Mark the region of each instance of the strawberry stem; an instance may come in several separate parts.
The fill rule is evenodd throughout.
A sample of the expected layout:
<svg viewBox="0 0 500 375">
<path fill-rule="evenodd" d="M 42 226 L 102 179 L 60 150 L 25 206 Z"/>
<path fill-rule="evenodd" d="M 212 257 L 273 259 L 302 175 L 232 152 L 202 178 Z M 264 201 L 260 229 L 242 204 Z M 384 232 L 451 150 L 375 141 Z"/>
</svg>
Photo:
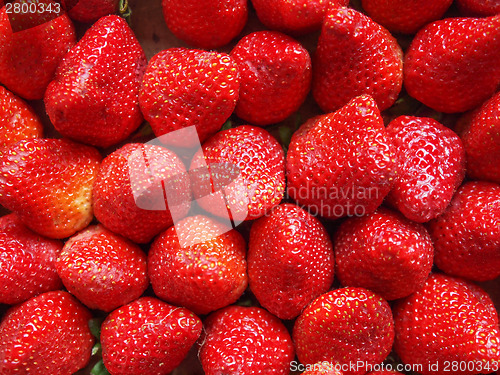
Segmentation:
<svg viewBox="0 0 500 375">
<path fill-rule="evenodd" d="M 120 0 L 119 3 L 119 13 L 121 17 L 123 17 L 130 25 L 130 20 L 132 13 L 132 11 L 128 3 L 128 0 Z"/>
</svg>

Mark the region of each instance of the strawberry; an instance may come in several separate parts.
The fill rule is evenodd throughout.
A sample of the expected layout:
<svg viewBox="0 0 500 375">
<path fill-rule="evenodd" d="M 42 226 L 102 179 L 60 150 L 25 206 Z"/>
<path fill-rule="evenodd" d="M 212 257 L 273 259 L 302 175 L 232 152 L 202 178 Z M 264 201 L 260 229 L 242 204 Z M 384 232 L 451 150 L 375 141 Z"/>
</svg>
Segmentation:
<svg viewBox="0 0 500 375">
<path fill-rule="evenodd" d="M 64 56 L 76 42 L 76 37 L 74 27 L 67 15 L 47 12 L 27 13 L 20 12 L 10 16 L 15 17 L 15 22 L 11 23 L 5 7 L 0 10 L 0 69 L 0 83 L 16 94 L 26 99 L 42 99 L 48 84 L 52 80 L 57 67 Z M 39 6 L 56 11 L 56 3 L 51 0 L 15 0 L 12 4 L 29 4 L 33 3 Z M 44 17 L 50 17 L 47 23 Z"/>
<path fill-rule="evenodd" d="M 453 0 L 419 0 L 415 1 L 395 0 L 362 0 L 362 4 L 363 8 L 370 18 L 382 25 L 390 31 L 395 33 L 414 34 L 424 26 L 429 23 L 441 18 L 448 8 L 452 5 Z"/>
<path fill-rule="evenodd" d="M 341 365 L 343 374 L 364 374 L 368 371 L 363 366 L 377 364 L 384 360 L 391 350 L 394 336 L 394 327 L 391 310 L 387 302 L 377 294 L 362 288 L 341 288 L 322 295 L 312 302 L 303 312 L 296 321 L 293 330 L 293 340 L 296 348 L 298 359 L 304 364 L 312 364 L 322 361 Z M 350 368 L 349 363 L 362 363 L 363 365 Z"/>
<path fill-rule="evenodd" d="M 205 375 L 234 374 L 250 375 L 265 374 L 281 375 L 289 374 L 291 361 L 294 357 L 294 347 L 288 331 L 280 320 L 263 309 L 255 307 L 229 306 L 211 314 L 205 321 L 204 334 L 201 339 L 201 346 L 199 352 L 199 356 Z"/>
<path fill-rule="evenodd" d="M 76 2 L 73 0 L 63 0 L 63 4 L 65 4 L 69 17 L 77 21 L 85 23 L 92 23 L 96 21 L 100 18 L 112 14 L 117 13 L 119 6 L 119 0 L 77 0 Z"/>
<path fill-rule="evenodd" d="M 87 324 L 91 317 L 90 312 L 68 293 L 63 291 L 54 291 L 42 294 L 14 307 L 7 311 L 0 325 L 0 351 L 1 355 L 0 368 L 0 375 L 22 374 L 27 375 L 43 374 L 60 375 L 71 375 L 86 365 L 90 358 L 94 339 Z"/>
<path fill-rule="evenodd" d="M 429 232 L 434 242 L 435 250 L 435 263 L 440 269 L 449 274 L 459 276 L 478 281 L 493 280 L 500 275 L 500 185 L 488 182 L 471 182 L 466 183 L 458 190 L 446 211 L 428 224 Z"/>
<path fill-rule="evenodd" d="M 487 180 L 500 183 L 500 142 L 500 93 L 497 93 L 479 108 L 469 115 L 465 115 L 456 130 L 462 139 L 466 155 L 467 165 L 467 175 L 473 179 Z"/>
<path fill-rule="evenodd" d="M 90 28 L 76 46 L 71 49 L 57 70 L 55 78 L 48 87 L 44 99 L 47 112 L 56 129 L 65 136 L 89 144 L 102 147 L 107 147 L 122 141 L 130 135 L 141 123 L 143 119 L 140 111 L 138 99 L 140 85 L 147 62 L 144 52 L 126 22 L 118 16 L 109 16 L 101 19 Z"/>
<path fill-rule="evenodd" d="M 207 49 L 217 48 L 226 45 L 241 32 L 246 23 L 248 14 L 247 4 L 247 0 L 227 0 L 223 1 L 213 0 L 162 0 L 163 13 L 167 26 L 174 35 L 191 45 Z"/>
<path fill-rule="evenodd" d="M 484 16 L 492 16 L 500 14 L 500 2 L 497 0 L 457 0 L 456 3 L 461 13 L 467 16 L 475 16 L 479 17 Z"/>
<path fill-rule="evenodd" d="M 43 133 L 43 126 L 40 120 L 32 108 L 27 105 L 24 101 L 0 85 L 0 150 L 23 139 L 41 138 Z"/>
<path fill-rule="evenodd" d="M 59 241 L 42 237 L 24 226 L 15 214 L 10 214 L 0 218 L 0 263 L 2 267 L 0 274 L 1 285 L 0 292 L 0 303 L 11 304 L 19 303 L 44 292 L 60 289 L 62 284 L 55 267 L 55 260 L 64 245 Z"/>
<path fill-rule="evenodd" d="M 282 121 L 298 110 L 305 99 L 310 89 L 312 73 L 310 56 L 306 49 L 298 42 L 285 34 L 269 31 L 260 31 L 248 35 L 242 38 L 232 50 L 231 55 L 237 63 L 240 71 L 241 79 L 240 95 L 235 111 L 240 118 L 253 124 L 263 126 Z"/>
<path fill-rule="evenodd" d="M 109 312 L 140 297 L 149 285 L 146 269 L 147 262 L 145 253 L 136 245 L 99 225 L 89 227 L 70 238 L 65 244 L 55 263 L 57 271 L 68 291 L 74 295 L 89 308 L 98 309 Z"/>
<path fill-rule="evenodd" d="M 454 193 L 461 183 L 465 174 L 465 155 L 462 143 L 457 134 L 433 119 L 408 116 L 401 116 L 391 121 L 387 128 L 387 133 L 391 138 L 396 150 L 397 166 L 397 175 L 392 189 L 387 197 L 387 202 L 402 212 L 407 218 L 419 222 L 426 222 L 442 213 L 448 205 Z"/>
<path fill-rule="evenodd" d="M 476 285 L 457 278 L 439 274 L 433 274 L 419 291 L 400 301 L 394 308 L 395 329 L 396 333 L 394 349 L 404 363 L 419 366 L 417 372 L 426 375 L 443 375 L 451 372 L 456 375 L 488 373 L 497 366 L 500 359 L 500 337 L 497 314 L 494 306 L 488 295 Z"/>
<path fill-rule="evenodd" d="M 158 236 L 151 246 L 148 258 L 148 267 L 152 286 L 155 293 L 158 297 L 172 304 L 185 307 L 198 314 L 206 314 L 235 302 L 245 290 L 248 282 L 246 271 L 246 245 L 242 236 L 235 230 L 230 229 L 210 218 L 199 215 L 184 219 Z"/>
<path fill-rule="evenodd" d="M 312 91 L 314 98 L 324 112 L 330 112 L 338 109 L 346 104 L 355 97 L 364 94 L 372 95 L 381 111 L 387 109 L 396 101 L 402 86 L 403 71 L 402 60 L 402 51 L 394 37 L 384 28 L 374 22 L 366 16 L 352 9 L 331 7 L 328 11 L 322 29 L 313 62 L 313 73 Z"/>
<path fill-rule="evenodd" d="M 101 327 L 101 335 L 102 353 L 104 364 L 111 375 L 166 375 L 179 365 L 198 338 L 202 329 L 202 324 L 199 318 L 190 311 L 184 308 L 172 306 L 153 297 L 143 297 L 133 302 L 119 308 L 108 315 Z"/>
<path fill-rule="evenodd" d="M 334 257 L 332 245 L 326 230 L 318 220 L 307 212 L 292 204 L 286 203 L 276 207 L 267 215 L 255 221 L 251 228 L 248 255 L 248 270 L 250 287 L 262 306 L 281 319 L 294 319 L 313 300 L 320 295 L 328 291 L 333 281 L 334 271 Z"/>
<path fill-rule="evenodd" d="M 493 95 L 500 83 L 500 23 L 500 16 L 481 19 L 469 18 L 451 18 L 434 22 L 426 26 L 416 35 L 406 53 L 404 68 L 404 81 L 407 92 L 416 99 L 435 110 L 448 113 L 463 112 L 474 108 Z"/>
<path fill-rule="evenodd" d="M 286 167 L 288 182 L 288 194 L 300 204 L 307 206 L 313 212 L 327 218 L 337 218 L 345 216 L 361 216 L 374 211 L 381 203 L 391 188 L 395 169 L 394 150 L 386 131 L 379 111 L 374 101 L 370 96 L 364 95 L 354 99 L 336 112 L 311 118 L 293 134 L 287 156 Z"/>
<path fill-rule="evenodd" d="M 244 125 L 219 132 L 205 142 L 200 150 L 194 156 L 189 170 L 195 171 L 208 165 L 209 169 L 214 169 L 210 175 L 210 183 L 196 183 L 197 179 L 194 179 L 193 188 L 198 204 L 209 213 L 224 218 L 231 217 L 234 222 L 238 223 L 244 220 L 255 219 L 263 215 L 283 199 L 285 187 L 284 153 L 279 143 L 264 129 L 248 125 Z M 219 204 L 221 196 L 217 188 L 218 183 L 224 180 L 224 175 L 218 178 L 214 168 L 220 164 L 227 165 L 228 172 L 232 168 L 237 170 L 237 177 L 223 188 L 225 204 Z"/>
<path fill-rule="evenodd" d="M 189 211 L 191 193 L 185 168 L 181 160 L 170 150 L 154 145 L 132 143 L 126 145 L 112 153 L 104 159 L 93 189 L 94 208 L 96 218 L 105 226 L 114 232 L 139 243 L 146 243 L 159 233 L 173 224 L 172 214 L 178 217 L 184 216 Z M 176 175 L 179 179 L 178 186 L 168 190 L 173 193 L 177 192 L 180 201 L 178 206 L 170 208 L 164 198 L 164 187 L 165 181 L 172 181 Z"/>
<path fill-rule="evenodd" d="M 224 53 L 212 52 L 182 48 L 172 48 L 158 53 L 150 60 L 143 80 L 139 98 L 142 111 L 157 137 L 173 131 L 195 125 L 199 139 L 202 143 L 211 135 L 218 131 L 234 110 L 239 92 L 239 74 L 236 64 L 231 57 Z M 177 146 L 190 147 L 195 145 L 191 139 L 183 138 L 177 142 Z"/>
<path fill-rule="evenodd" d="M 318 0 L 251 0 L 259 19 L 267 28 L 284 32 L 290 34 L 299 35 L 309 33 L 320 29 L 328 6 L 344 7 L 348 6 L 349 0 L 332 0 L 328 1 Z"/>
<path fill-rule="evenodd" d="M 0 154 L 0 203 L 6 208 L 17 213 L 22 222 L 30 229 L 42 235 L 52 238 L 65 238 L 88 226 L 93 217 L 91 192 L 99 167 L 101 156 L 94 148 L 63 139 L 35 139 L 21 141 L 13 145 L 5 152 Z"/>
<path fill-rule="evenodd" d="M 361 287 L 372 290 L 388 300 L 398 299 L 409 295 L 421 287 L 430 273 L 433 261 L 433 246 L 429 235 L 424 227 L 420 224 L 414 223 L 395 212 L 382 208 L 368 216 L 350 218 L 343 222 L 335 236 L 334 245 L 336 261 L 336 273 L 342 285 Z"/>
</svg>

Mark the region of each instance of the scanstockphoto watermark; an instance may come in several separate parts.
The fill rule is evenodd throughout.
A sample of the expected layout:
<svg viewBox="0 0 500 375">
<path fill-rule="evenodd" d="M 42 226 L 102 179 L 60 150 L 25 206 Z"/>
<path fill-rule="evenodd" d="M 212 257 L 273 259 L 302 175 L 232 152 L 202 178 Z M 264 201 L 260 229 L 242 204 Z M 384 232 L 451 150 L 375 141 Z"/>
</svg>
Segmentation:
<svg viewBox="0 0 500 375">
<path fill-rule="evenodd" d="M 294 372 L 315 371 L 328 370 L 326 371 L 349 372 L 362 372 L 364 373 L 376 371 L 387 371 L 410 372 L 422 372 L 424 366 L 421 364 L 404 364 L 400 363 L 394 364 L 388 364 L 384 363 L 374 364 L 363 361 L 359 361 L 346 363 L 334 363 L 326 361 L 313 364 L 303 364 L 293 360 L 290 364 L 290 370 Z"/>
</svg>

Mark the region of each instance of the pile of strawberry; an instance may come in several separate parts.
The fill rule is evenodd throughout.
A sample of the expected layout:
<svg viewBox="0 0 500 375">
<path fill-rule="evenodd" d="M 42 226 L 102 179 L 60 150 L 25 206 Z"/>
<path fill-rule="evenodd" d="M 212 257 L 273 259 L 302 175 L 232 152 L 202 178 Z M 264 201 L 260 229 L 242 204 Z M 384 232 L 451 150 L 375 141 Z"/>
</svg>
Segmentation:
<svg viewBox="0 0 500 375">
<path fill-rule="evenodd" d="M 500 331 L 498 318 L 500 275 L 500 1 L 492 0 L 329 0 L 161 0 L 163 16 L 179 47 L 162 50 L 148 60 L 131 26 L 117 13 L 128 13 L 123 1 L 0 0 L 0 357 L 0 374 L 70 375 L 75 374 L 148 375 L 185 374 L 231 375 L 266 374 L 348 375 L 418 373 L 423 375 L 500 373 Z M 132 15 L 132 24 L 149 22 Z"/>
</svg>

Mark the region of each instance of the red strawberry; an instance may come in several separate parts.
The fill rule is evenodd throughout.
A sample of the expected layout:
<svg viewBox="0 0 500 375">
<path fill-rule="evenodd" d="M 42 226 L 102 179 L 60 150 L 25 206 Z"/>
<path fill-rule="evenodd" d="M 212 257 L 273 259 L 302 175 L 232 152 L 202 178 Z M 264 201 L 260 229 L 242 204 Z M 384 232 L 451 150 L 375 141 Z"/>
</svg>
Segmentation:
<svg viewBox="0 0 500 375">
<path fill-rule="evenodd" d="M 387 302 L 375 293 L 361 288 L 345 288 L 332 291 L 319 297 L 306 308 L 296 321 L 293 331 L 293 340 L 296 348 L 298 359 L 304 364 L 312 364 L 323 361 L 334 364 L 340 364 L 344 374 L 364 374 L 368 371 L 363 366 L 377 364 L 384 360 L 391 350 L 394 336 L 394 328 L 391 310 Z M 349 363 L 364 363 L 356 368 L 349 368 Z"/>
<path fill-rule="evenodd" d="M 298 42 L 285 34 L 269 31 L 260 31 L 248 35 L 241 39 L 231 52 L 231 56 L 235 59 L 240 70 L 241 80 L 240 94 L 235 113 L 244 120 L 256 125 L 267 125 L 279 122 L 285 119 L 298 109 L 304 101 L 310 89 L 312 73 L 310 56 L 306 49 Z"/>
<path fill-rule="evenodd" d="M 391 138 L 396 150 L 397 166 L 397 175 L 392 189 L 387 198 L 388 202 L 402 212 L 407 218 L 419 222 L 425 222 L 436 217 L 446 209 L 456 189 L 460 186 L 465 174 L 465 156 L 462 143 L 456 133 L 432 119 L 407 116 L 400 116 L 391 122 L 387 128 L 387 133 Z"/>
<path fill-rule="evenodd" d="M 92 201 L 92 187 L 96 178 L 100 162 L 101 156 L 94 148 L 63 139 L 35 139 L 21 141 L 13 145 L 6 151 L 0 154 L 0 203 L 6 208 L 17 213 L 23 223 L 29 228 L 45 236 L 53 238 L 64 238 L 72 235 L 87 226 L 93 218 Z"/>
<path fill-rule="evenodd" d="M 246 246 L 244 239 L 236 230 L 232 230 L 209 218 L 200 215 L 192 217 L 188 217 L 158 236 L 153 243 L 150 250 L 148 260 L 148 267 L 153 289 L 157 296 L 172 304 L 185 307 L 198 314 L 206 314 L 235 302 L 247 288 L 246 260 L 245 262 Z"/>
<path fill-rule="evenodd" d="M 100 18 L 117 12 L 119 7 L 119 0 L 77 0 L 76 2 L 73 0 L 63 0 L 63 4 L 65 4 L 69 17 L 77 21 L 85 23 L 92 23 L 96 21 Z M 75 6 L 68 7 L 68 5 L 73 5 Z"/>
<path fill-rule="evenodd" d="M 91 317 L 90 312 L 68 293 L 63 291 L 55 291 L 42 294 L 10 309 L 5 315 L 0 325 L 0 353 L 2 353 L 0 363 L 0 375 L 7 375 L 17 374 L 22 375 L 36 375 L 40 374 L 63 375 L 69 375 L 73 374 L 86 365 L 90 358 L 94 339 L 87 324 Z"/>
<path fill-rule="evenodd" d="M 414 34 L 424 26 L 429 23 L 441 18 L 454 0 L 419 0 L 415 1 L 397 0 L 362 0 L 362 5 L 368 16 L 378 23 L 382 25 L 390 31 L 395 33 Z"/>
<path fill-rule="evenodd" d="M 217 48 L 227 44 L 241 32 L 246 23 L 248 13 L 247 4 L 247 0 L 227 0 L 223 1 L 215 0 L 162 0 L 163 14 L 167 25 L 174 35 L 191 45 L 207 49 Z"/>
<path fill-rule="evenodd" d="M 439 274 L 433 274 L 419 291 L 400 301 L 394 309 L 395 329 L 396 333 L 394 349 L 404 363 L 411 364 L 422 375 L 442 375 L 450 373 L 457 375 L 488 373 L 497 366 L 500 359 L 500 337 L 497 314 L 494 306 L 488 295 L 477 286 L 459 279 Z"/>
<path fill-rule="evenodd" d="M 199 138 L 202 143 L 218 130 L 233 112 L 238 98 L 239 86 L 239 75 L 236 64 L 231 57 L 224 53 L 212 52 L 182 48 L 175 48 L 162 51 L 153 57 L 150 61 L 143 79 L 140 95 L 140 101 L 141 109 L 147 121 L 149 121 L 157 137 L 170 132 L 195 125 Z M 182 137 L 176 144 L 185 147 L 191 147 L 198 144 L 193 140 Z M 164 137 L 170 140 L 169 136 Z"/>
<path fill-rule="evenodd" d="M 67 15 L 47 12 L 9 14 L 17 20 L 12 24 L 4 6 L 0 11 L 0 83 L 18 95 L 26 99 L 41 99 L 49 83 L 53 78 L 56 69 L 63 57 L 76 42 L 76 37 L 74 27 Z M 45 9 L 55 10 L 58 4 L 51 0 L 15 0 L 12 4 L 29 4 L 34 3 Z M 44 22 L 46 17 L 49 22 Z"/>
<path fill-rule="evenodd" d="M 250 287 L 262 306 L 281 319 L 293 319 L 315 298 L 328 291 L 333 281 L 334 271 L 334 257 L 332 245 L 326 230 L 319 221 L 301 208 L 288 203 L 275 207 L 268 215 L 259 219 L 251 227 L 248 257 L 248 268 Z"/>
<path fill-rule="evenodd" d="M 434 22 L 421 30 L 415 37 L 406 53 L 404 69 L 404 80 L 406 89 L 411 96 L 435 110 L 448 113 L 461 112 L 474 108 L 493 95 L 500 83 L 500 20 L 500 16 L 481 19 L 469 18 L 452 18 Z"/>
<path fill-rule="evenodd" d="M 104 364 L 111 375 L 166 375 L 179 365 L 198 338 L 202 329 L 202 324 L 199 318 L 187 309 L 173 306 L 151 297 L 143 297 L 112 312 L 103 323 L 101 329 L 101 340 Z"/>
<path fill-rule="evenodd" d="M 290 364 L 294 357 L 294 347 L 288 331 L 280 320 L 263 309 L 255 307 L 229 306 L 210 315 L 205 322 L 199 355 L 200 360 L 206 375 L 234 374 L 249 375 L 265 374 L 282 375 L 289 374 Z"/>
<path fill-rule="evenodd" d="M 327 218 L 337 218 L 345 216 L 361 216 L 375 211 L 389 191 L 394 177 L 394 150 L 386 131 L 379 111 L 372 97 L 365 95 L 354 99 L 337 112 L 311 118 L 294 133 L 288 150 L 287 161 L 288 194 L 299 203 L 305 205 L 315 213 Z"/>
<path fill-rule="evenodd" d="M 140 85 L 147 62 L 146 57 L 132 31 L 124 20 L 117 16 L 109 16 L 101 19 L 92 26 L 78 43 L 66 56 L 57 71 L 55 79 L 49 85 L 44 99 L 47 112 L 56 129 L 65 136 L 82 142 L 102 147 L 107 147 L 122 141 L 130 135 L 141 123 L 143 119 L 140 111 L 138 99 Z"/>
<path fill-rule="evenodd" d="M 159 233 L 173 224 L 172 214 L 177 217 L 182 217 L 189 211 L 191 194 L 188 177 L 182 161 L 171 151 L 156 145 L 132 144 L 126 145 L 109 155 L 104 159 L 93 189 L 94 208 L 96 218 L 109 229 L 138 243 L 146 243 Z M 172 194 L 176 192 L 180 203 L 175 207 L 169 207 L 164 197 L 166 181 L 176 181 L 178 185 L 169 190 Z"/>
<path fill-rule="evenodd" d="M 478 281 L 493 280 L 500 275 L 500 185 L 487 182 L 467 182 L 458 190 L 446 211 L 428 224 L 429 232 L 434 242 L 435 250 L 435 263 L 440 269 L 449 274 L 463 277 Z"/>
<path fill-rule="evenodd" d="M 0 274 L 0 303 L 9 304 L 19 303 L 44 292 L 60 289 L 62 284 L 55 267 L 56 258 L 64 245 L 59 241 L 42 237 L 24 226 L 14 213 L 0 218 L 0 263 L 2 267 Z"/>
<path fill-rule="evenodd" d="M 330 112 L 338 109 L 346 104 L 355 97 L 364 94 L 372 95 L 381 111 L 390 107 L 396 100 L 401 89 L 403 76 L 402 55 L 401 49 L 389 32 L 366 16 L 352 9 L 332 7 L 328 10 L 322 29 L 313 63 L 313 77 L 312 92 L 316 101 L 325 112 Z"/>
<path fill-rule="evenodd" d="M 332 0 L 328 1 L 318 0 L 252 0 L 252 3 L 257 13 L 258 18 L 267 28 L 297 35 L 309 33 L 320 29 L 326 12 L 329 6 L 344 7 L 349 4 L 349 0 Z"/>
<path fill-rule="evenodd" d="M 465 15 L 469 16 L 471 15 L 480 17 L 481 16 L 492 16 L 500 14 L 500 2 L 497 0 L 457 0 L 456 3 L 460 11 Z"/>
<path fill-rule="evenodd" d="M 424 227 L 386 209 L 381 208 L 372 214 L 364 217 L 349 218 L 342 223 L 335 237 L 334 245 L 336 261 L 336 273 L 342 285 L 367 288 L 379 294 L 384 298 L 390 300 L 406 297 L 421 287 L 430 273 L 433 261 L 433 246 L 429 235 Z"/>
<path fill-rule="evenodd" d="M 66 242 L 62 251 L 57 258 L 56 265 L 57 271 L 67 289 L 89 308 L 98 309 L 109 312 L 140 297 L 149 285 L 146 268 L 147 262 L 145 253 L 136 245 L 122 237 L 113 233 L 98 224 L 88 228 L 72 237 Z"/>
</svg>

